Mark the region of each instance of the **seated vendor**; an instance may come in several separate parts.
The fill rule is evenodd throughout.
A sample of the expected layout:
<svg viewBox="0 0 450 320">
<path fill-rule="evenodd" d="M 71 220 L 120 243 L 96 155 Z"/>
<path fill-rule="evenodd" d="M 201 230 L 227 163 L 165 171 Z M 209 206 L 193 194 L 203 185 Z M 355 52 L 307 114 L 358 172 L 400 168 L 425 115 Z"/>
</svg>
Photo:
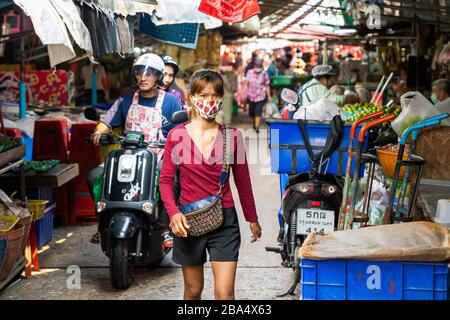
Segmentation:
<svg viewBox="0 0 450 320">
<path fill-rule="evenodd" d="M 326 65 L 317 65 L 312 69 L 312 73 L 313 79 L 308 82 L 300 89 L 299 93 L 300 105 L 303 106 L 313 103 L 323 98 L 325 98 L 332 101 L 341 107 L 348 103 L 352 103 L 357 100 L 357 96 L 350 95 L 350 96 L 339 95 L 334 93 L 330 90 L 335 84 L 337 79 L 337 75 L 333 70 L 332 66 Z"/>
</svg>

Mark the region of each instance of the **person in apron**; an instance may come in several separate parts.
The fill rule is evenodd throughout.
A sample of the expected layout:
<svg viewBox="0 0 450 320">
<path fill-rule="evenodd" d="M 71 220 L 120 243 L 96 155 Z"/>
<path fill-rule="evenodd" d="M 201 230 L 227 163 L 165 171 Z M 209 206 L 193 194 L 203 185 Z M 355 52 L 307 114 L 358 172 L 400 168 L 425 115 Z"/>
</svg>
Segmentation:
<svg viewBox="0 0 450 320">
<path fill-rule="evenodd" d="M 299 97 L 299 106 L 306 106 L 315 102 L 321 99 L 325 98 L 332 101 L 338 105 L 338 106 L 342 107 L 346 104 L 355 102 L 355 96 L 347 96 L 334 94 L 330 89 L 336 82 L 337 77 L 335 72 L 333 70 L 332 66 L 328 65 L 318 65 L 313 68 L 311 73 L 314 78 L 308 82 L 300 89 L 298 93 Z"/>
<path fill-rule="evenodd" d="M 91 136 L 91 141 L 98 146 L 101 135 L 111 133 L 112 127 L 121 127 L 125 132 L 130 131 L 137 131 L 143 133 L 146 142 L 158 141 L 167 135 L 169 130 L 174 127 L 170 122 L 171 115 L 175 112 L 180 111 L 181 107 L 177 98 L 158 88 L 163 85 L 164 71 L 165 66 L 163 61 L 157 54 L 147 53 L 138 57 L 133 65 L 133 71 L 137 81 L 138 89 L 132 94 L 127 94 L 118 99 L 108 111 L 104 118 L 99 122 L 94 132 Z M 163 250 L 169 250 L 173 245 L 173 239 L 169 232 L 168 226 L 169 220 L 167 215 L 162 214 L 160 218 L 161 230 L 163 245 Z M 103 164 L 90 172 L 88 179 L 89 190 L 92 196 L 94 183 L 103 173 Z M 95 233 L 91 239 L 91 243 L 100 243 L 99 233 Z"/>
</svg>

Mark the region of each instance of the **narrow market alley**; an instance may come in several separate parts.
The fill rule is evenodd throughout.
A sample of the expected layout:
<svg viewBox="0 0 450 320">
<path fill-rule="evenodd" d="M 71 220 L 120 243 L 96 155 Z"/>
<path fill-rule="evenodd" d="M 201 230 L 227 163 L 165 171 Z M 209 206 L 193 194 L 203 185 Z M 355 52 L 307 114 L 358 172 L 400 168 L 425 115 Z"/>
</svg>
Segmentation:
<svg viewBox="0 0 450 320">
<path fill-rule="evenodd" d="M 90 244 L 89 239 L 96 229 L 95 224 L 76 226 L 55 227 L 53 241 L 43 247 L 39 255 L 40 271 L 33 273 L 33 277 L 19 281 L 0 294 L 0 300 L 31 299 L 66 299 L 70 300 L 117 299 L 141 299 L 148 300 L 183 299 L 183 282 L 181 268 L 172 262 L 170 254 L 166 256 L 161 266 L 155 269 L 135 269 L 135 281 L 128 290 L 121 291 L 112 289 L 109 278 L 109 262 L 99 245 Z M 251 164 L 250 168 L 256 203 L 262 229 L 262 239 L 254 244 L 250 243 L 251 234 L 243 215 L 234 183 L 231 184 L 240 222 L 242 241 L 237 273 L 236 299 L 272 300 L 277 299 L 298 299 L 298 295 L 280 298 L 276 297 L 288 290 L 293 280 L 293 271 L 280 265 L 281 259 L 279 255 L 265 251 L 265 246 L 275 246 L 278 233 L 277 213 L 279 202 L 279 184 L 277 175 L 269 173 L 265 160 L 258 164 Z M 202 299 L 214 299 L 212 271 L 208 262 L 205 272 L 205 287 Z M 235 125 L 250 135 L 246 145 L 257 143 L 257 139 L 252 135 L 250 122 L 245 115 L 240 114 L 238 121 Z M 260 136 L 257 154 L 267 156 L 267 144 L 261 131 Z M 78 288 L 72 276 L 77 273 L 78 267 L 80 271 L 80 285 Z"/>
</svg>

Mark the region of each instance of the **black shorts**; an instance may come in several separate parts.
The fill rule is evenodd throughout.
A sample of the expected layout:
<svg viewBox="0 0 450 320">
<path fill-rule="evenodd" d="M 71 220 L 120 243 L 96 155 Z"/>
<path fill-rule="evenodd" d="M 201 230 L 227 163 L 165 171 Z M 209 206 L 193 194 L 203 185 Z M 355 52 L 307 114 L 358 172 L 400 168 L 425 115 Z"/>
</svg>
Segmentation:
<svg viewBox="0 0 450 320">
<path fill-rule="evenodd" d="M 249 101 L 248 100 L 249 106 L 249 116 L 253 118 L 254 117 L 261 117 L 263 112 L 264 105 L 266 104 L 266 100 L 265 100 L 257 102 Z"/>
<path fill-rule="evenodd" d="M 236 211 L 234 207 L 223 209 L 224 217 L 224 221 L 220 228 L 205 235 L 197 237 L 189 237 L 185 238 L 174 236 L 174 245 L 172 258 L 174 262 L 183 266 L 200 266 L 207 262 L 207 250 L 210 257 L 210 261 L 216 261 L 220 262 L 231 261 L 238 261 L 239 251 L 241 242 L 239 225 Z"/>
</svg>

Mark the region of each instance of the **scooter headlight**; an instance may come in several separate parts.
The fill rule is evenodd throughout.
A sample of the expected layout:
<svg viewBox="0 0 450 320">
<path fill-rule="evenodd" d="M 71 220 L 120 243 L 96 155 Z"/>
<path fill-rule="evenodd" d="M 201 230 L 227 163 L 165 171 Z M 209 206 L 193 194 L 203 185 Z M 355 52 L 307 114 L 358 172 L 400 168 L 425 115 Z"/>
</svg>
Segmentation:
<svg viewBox="0 0 450 320">
<path fill-rule="evenodd" d="M 154 206 L 152 202 L 146 202 L 142 204 L 142 210 L 150 214 L 151 212 L 152 214 L 153 208 Z"/>
<path fill-rule="evenodd" d="M 102 201 L 98 201 L 100 202 L 97 202 L 96 208 L 98 213 L 99 213 L 105 209 L 106 205 L 106 203 Z"/>
<path fill-rule="evenodd" d="M 323 185 L 321 190 L 323 194 L 327 195 L 331 195 L 337 192 L 337 187 L 333 185 Z"/>
<path fill-rule="evenodd" d="M 299 185 L 298 188 L 299 191 L 304 194 L 311 194 L 314 190 L 314 185 L 312 184 L 303 183 Z"/>
<path fill-rule="evenodd" d="M 133 181 L 135 177 L 136 157 L 133 155 L 122 155 L 119 160 L 118 175 L 118 181 L 121 182 L 131 182 Z"/>
</svg>

